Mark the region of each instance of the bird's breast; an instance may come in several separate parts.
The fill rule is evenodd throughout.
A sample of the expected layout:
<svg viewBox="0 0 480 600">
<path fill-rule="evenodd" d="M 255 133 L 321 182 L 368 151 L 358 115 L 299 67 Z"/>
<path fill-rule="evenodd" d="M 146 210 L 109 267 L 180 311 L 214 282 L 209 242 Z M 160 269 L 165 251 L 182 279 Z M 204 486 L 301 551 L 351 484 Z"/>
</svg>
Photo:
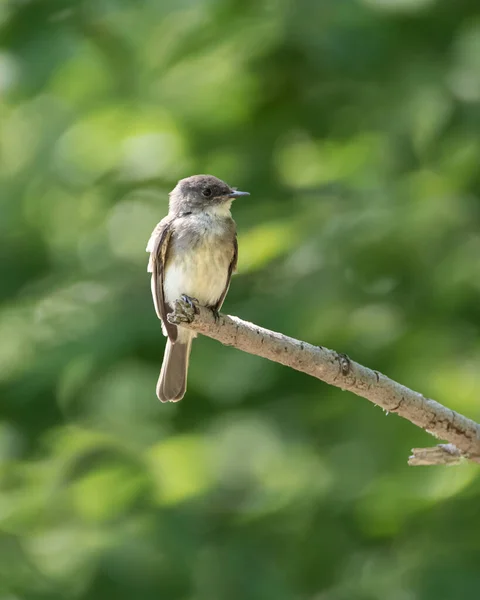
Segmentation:
<svg viewBox="0 0 480 600">
<path fill-rule="evenodd" d="M 234 248 L 233 244 L 234 233 L 230 228 L 206 221 L 192 223 L 191 229 L 182 228 L 181 233 L 173 238 L 166 265 L 164 280 L 164 292 L 166 301 L 171 304 L 183 294 L 196 298 L 201 305 L 211 306 L 215 305 L 226 287 L 229 267 L 233 257 Z"/>
</svg>

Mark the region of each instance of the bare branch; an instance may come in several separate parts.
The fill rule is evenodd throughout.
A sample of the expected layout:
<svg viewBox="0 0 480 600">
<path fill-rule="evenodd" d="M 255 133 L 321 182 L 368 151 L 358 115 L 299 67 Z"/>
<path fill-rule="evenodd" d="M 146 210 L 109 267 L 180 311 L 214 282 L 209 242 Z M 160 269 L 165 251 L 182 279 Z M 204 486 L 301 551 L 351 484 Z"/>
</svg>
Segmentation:
<svg viewBox="0 0 480 600">
<path fill-rule="evenodd" d="M 389 412 L 395 413 L 440 439 L 448 441 L 453 446 L 450 451 L 422 450 L 426 454 L 437 451 L 437 463 L 421 462 L 421 458 L 416 459 L 415 449 L 410 464 L 439 464 L 439 456 L 444 456 L 443 464 L 452 463 L 446 459 L 465 457 L 480 464 L 480 425 L 460 414 L 390 379 L 384 375 L 352 361 L 348 356 L 320 346 L 316 346 L 263 328 L 235 317 L 220 314 L 217 320 L 211 310 L 198 306 L 195 311 L 186 303 L 179 299 L 175 305 L 174 312 L 168 316 L 170 322 L 187 327 L 222 343 L 282 364 L 315 377 L 327 383 L 365 398 Z"/>
<path fill-rule="evenodd" d="M 412 466 L 439 465 L 457 465 L 465 458 L 462 452 L 457 447 L 452 444 L 440 444 L 436 446 L 428 448 L 412 448 L 412 455 L 409 457 L 408 464 Z"/>
</svg>

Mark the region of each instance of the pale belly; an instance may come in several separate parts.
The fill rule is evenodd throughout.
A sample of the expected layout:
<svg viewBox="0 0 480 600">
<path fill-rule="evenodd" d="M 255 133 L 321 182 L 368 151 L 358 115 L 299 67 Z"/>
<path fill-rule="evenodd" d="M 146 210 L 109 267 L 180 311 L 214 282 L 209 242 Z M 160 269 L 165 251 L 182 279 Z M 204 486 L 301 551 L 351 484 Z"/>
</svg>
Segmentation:
<svg viewBox="0 0 480 600">
<path fill-rule="evenodd" d="M 164 278 L 164 293 L 166 301 L 171 304 L 183 294 L 197 299 L 201 305 L 212 306 L 216 304 L 226 288 L 228 272 L 233 252 L 225 252 L 225 246 L 220 250 L 211 250 L 210 243 L 208 249 L 205 245 L 197 248 L 195 252 L 187 253 L 189 257 L 185 259 L 185 252 L 182 252 L 182 259 L 170 259 L 166 266 Z"/>
</svg>

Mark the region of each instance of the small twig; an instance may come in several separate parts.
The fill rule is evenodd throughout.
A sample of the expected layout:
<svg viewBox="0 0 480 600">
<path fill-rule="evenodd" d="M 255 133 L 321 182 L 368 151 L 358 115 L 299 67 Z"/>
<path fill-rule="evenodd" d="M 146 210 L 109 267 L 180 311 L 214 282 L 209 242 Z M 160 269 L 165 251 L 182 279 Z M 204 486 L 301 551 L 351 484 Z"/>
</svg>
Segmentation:
<svg viewBox="0 0 480 600">
<path fill-rule="evenodd" d="M 457 447 L 452 444 L 440 444 L 434 447 L 424 448 L 412 448 L 412 455 L 409 457 L 408 464 L 412 466 L 441 465 L 458 465 L 464 458 L 468 458 Z"/>
<path fill-rule="evenodd" d="M 301 371 L 343 390 L 347 390 L 365 398 L 389 412 L 395 413 L 440 439 L 448 441 L 450 450 L 436 450 L 442 445 L 432 449 L 415 449 L 409 464 L 452 464 L 452 458 L 459 460 L 462 456 L 480 464 L 480 425 L 460 414 L 390 379 L 385 375 L 354 362 L 347 356 L 326 348 L 313 345 L 257 326 L 237 318 L 220 314 L 216 321 L 211 310 L 200 306 L 195 315 L 189 305 L 182 300 L 177 300 L 172 314 L 168 316 L 169 321 L 189 328 L 223 343 Z M 432 461 L 435 454 L 436 462 L 421 462 L 428 454 Z"/>
</svg>

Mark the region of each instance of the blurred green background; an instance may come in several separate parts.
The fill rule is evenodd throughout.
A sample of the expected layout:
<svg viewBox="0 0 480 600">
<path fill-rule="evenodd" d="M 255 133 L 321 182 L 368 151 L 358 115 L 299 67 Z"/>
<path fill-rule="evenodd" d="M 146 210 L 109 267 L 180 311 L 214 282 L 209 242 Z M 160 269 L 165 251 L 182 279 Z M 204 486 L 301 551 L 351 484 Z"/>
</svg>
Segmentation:
<svg viewBox="0 0 480 600">
<path fill-rule="evenodd" d="M 409 423 L 362 400 L 283 367 L 203 338 L 194 343 L 187 396 L 177 405 L 160 405 L 154 394 L 165 343 L 151 302 L 145 245 L 154 226 L 167 212 L 167 193 L 182 176 L 209 172 L 252 194 L 234 205 L 241 257 L 223 310 L 272 329 L 340 351 L 477 420 L 480 415 L 480 4 L 472 0 L 2 0 L 0 12 L 0 599 L 337 600 L 448 600 L 478 597 L 480 586 L 480 469 L 476 466 L 408 468 L 410 447 L 434 445 L 435 440 Z"/>
</svg>

